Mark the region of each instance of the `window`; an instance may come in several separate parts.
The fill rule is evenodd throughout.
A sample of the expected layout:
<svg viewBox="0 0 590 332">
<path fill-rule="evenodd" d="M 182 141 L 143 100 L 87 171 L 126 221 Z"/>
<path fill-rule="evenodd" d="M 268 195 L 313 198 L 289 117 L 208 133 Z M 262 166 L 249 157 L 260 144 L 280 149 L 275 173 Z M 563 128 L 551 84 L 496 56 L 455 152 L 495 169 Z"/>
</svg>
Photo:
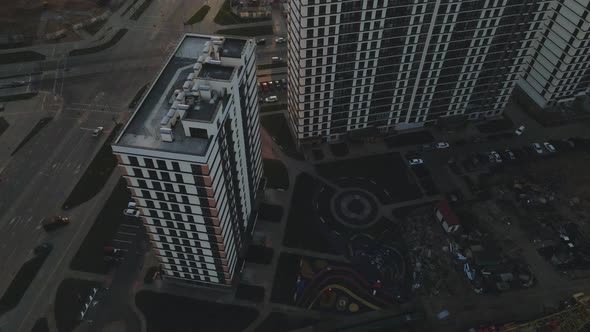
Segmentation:
<svg viewBox="0 0 590 332">
<path fill-rule="evenodd" d="M 163 169 L 167 169 L 166 164 L 164 160 L 157 160 L 157 162 L 158 168 Z"/>
<path fill-rule="evenodd" d="M 137 158 L 132 156 L 129 156 L 128 158 L 131 165 L 135 166 L 139 166 L 139 163 Z"/>
</svg>

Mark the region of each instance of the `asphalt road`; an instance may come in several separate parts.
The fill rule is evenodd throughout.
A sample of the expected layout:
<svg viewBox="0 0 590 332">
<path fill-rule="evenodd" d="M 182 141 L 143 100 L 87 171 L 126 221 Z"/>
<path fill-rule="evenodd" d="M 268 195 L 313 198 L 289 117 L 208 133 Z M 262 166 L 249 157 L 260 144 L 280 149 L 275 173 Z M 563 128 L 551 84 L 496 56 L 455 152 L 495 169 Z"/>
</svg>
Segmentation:
<svg viewBox="0 0 590 332">
<path fill-rule="evenodd" d="M 54 243 L 54 249 L 16 309 L 0 317 L 0 331 L 29 331 L 37 318 L 51 313 L 57 287 L 65 275 L 71 274 L 68 268 L 70 261 L 116 181 L 116 174 L 112 177 L 97 198 L 69 211 L 60 211 L 60 207 L 116 123 L 123 122 L 131 115 L 128 105 L 140 88 L 154 77 L 187 29 L 182 23 L 189 9 L 200 7 L 205 1 L 188 2 L 181 0 L 155 1 L 137 22 L 121 18 L 115 28 L 130 29 L 120 42 L 107 50 L 94 54 L 72 57 L 67 56 L 68 48 L 62 45 L 36 46 L 36 49 L 51 55 L 48 60 L 0 67 L 0 76 L 20 74 L 27 78 L 30 73 L 41 72 L 31 78 L 42 93 L 33 100 L 6 103 L 6 111 L 2 113 L 11 126 L 0 138 L 0 257 L 0 293 L 3 293 L 20 267 L 31 255 L 32 248 L 45 241 Z M 103 325 L 111 318 L 116 303 L 121 303 L 136 278 L 142 255 L 130 250 L 130 258 L 115 276 L 110 287 L 117 292 L 106 298 L 108 309 L 97 311 L 97 324 Z M 51 234 L 45 233 L 39 225 L 44 217 L 60 214 L 70 216 L 72 224 Z M 273 38 L 268 36 L 269 46 L 259 48 L 260 63 L 269 63 L 272 56 L 286 57 L 286 44 L 275 45 Z M 18 143 L 40 119 L 48 116 L 54 118 L 14 156 L 10 155 Z M 91 132 L 97 126 L 106 127 L 102 137 L 92 137 Z M 285 24 L 278 24 L 275 30 L 281 34 Z"/>
</svg>

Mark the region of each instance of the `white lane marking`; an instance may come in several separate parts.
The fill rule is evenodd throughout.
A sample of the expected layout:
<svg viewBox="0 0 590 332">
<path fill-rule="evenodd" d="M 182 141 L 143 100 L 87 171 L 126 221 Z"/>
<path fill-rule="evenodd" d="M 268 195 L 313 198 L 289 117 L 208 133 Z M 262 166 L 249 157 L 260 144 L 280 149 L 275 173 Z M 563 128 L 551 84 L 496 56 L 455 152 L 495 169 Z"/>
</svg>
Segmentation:
<svg viewBox="0 0 590 332">
<path fill-rule="evenodd" d="M 130 241 L 128 241 L 115 239 L 112 241 L 127 243 L 133 243 Z"/>
<path fill-rule="evenodd" d="M 118 231 L 120 232 L 117 232 L 117 234 L 121 234 L 134 236 L 137 234 L 125 232 Z"/>
<path fill-rule="evenodd" d="M 138 227 L 140 226 L 136 225 L 122 224 L 120 225 L 125 227 L 140 228 Z"/>
</svg>

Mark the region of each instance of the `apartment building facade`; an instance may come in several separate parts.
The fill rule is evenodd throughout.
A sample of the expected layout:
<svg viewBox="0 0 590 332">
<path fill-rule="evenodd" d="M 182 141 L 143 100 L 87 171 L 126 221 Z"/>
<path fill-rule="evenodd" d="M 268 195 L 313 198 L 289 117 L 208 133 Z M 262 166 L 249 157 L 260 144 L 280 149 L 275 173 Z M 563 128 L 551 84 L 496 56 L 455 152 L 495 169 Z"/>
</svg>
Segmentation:
<svg viewBox="0 0 590 332">
<path fill-rule="evenodd" d="M 577 96 L 590 94 L 590 0 L 561 0 L 552 2 L 544 20 L 543 29 L 537 33 L 536 41 L 530 51 L 530 58 L 518 84 L 539 107 L 544 108 L 554 106 L 559 103 L 571 101 Z"/>
<path fill-rule="evenodd" d="M 299 142 L 321 138 L 328 141 L 337 140 L 348 134 L 360 130 L 378 132 L 416 128 L 448 118 L 478 119 L 497 116 L 501 114 L 519 76 L 519 71 L 525 60 L 550 1 L 540 0 L 347 0 L 340 1 L 321 0 L 291 0 L 288 25 L 289 71 L 288 110 L 292 132 Z"/>
<path fill-rule="evenodd" d="M 111 147 L 119 162 L 119 168 L 128 185 L 150 239 L 155 254 L 158 258 L 165 278 L 210 285 L 230 286 L 241 268 L 241 253 L 254 226 L 256 216 L 255 205 L 262 175 L 262 166 L 255 68 L 255 42 L 249 40 L 190 34 L 184 37 L 162 70 L 123 131 Z"/>
</svg>

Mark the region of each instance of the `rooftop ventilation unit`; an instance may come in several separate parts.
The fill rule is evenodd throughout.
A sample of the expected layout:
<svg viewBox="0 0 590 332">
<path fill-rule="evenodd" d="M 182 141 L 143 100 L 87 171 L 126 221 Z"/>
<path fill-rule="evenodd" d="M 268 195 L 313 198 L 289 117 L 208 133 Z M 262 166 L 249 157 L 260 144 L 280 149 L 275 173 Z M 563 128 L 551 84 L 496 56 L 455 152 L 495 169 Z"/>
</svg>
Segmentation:
<svg viewBox="0 0 590 332">
<path fill-rule="evenodd" d="M 173 142 L 174 140 L 174 136 L 172 130 L 172 129 L 163 127 L 165 128 L 160 128 L 160 134 L 163 142 Z"/>
<path fill-rule="evenodd" d="M 160 124 L 161 126 L 165 126 L 167 127 L 169 125 L 170 121 L 171 118 L 166 115 L 167 116 L 164 116 L 161 120 Z"/>
<path fill-rule="evenodd" d="M 215 36 L 217 37 L 212 37 L 211 40 L 213 43 L 219 45 L 219 44 L 223 44 L 223 43 L 225 39 L 224 37 L 219 37 Z"/>
</svg>

